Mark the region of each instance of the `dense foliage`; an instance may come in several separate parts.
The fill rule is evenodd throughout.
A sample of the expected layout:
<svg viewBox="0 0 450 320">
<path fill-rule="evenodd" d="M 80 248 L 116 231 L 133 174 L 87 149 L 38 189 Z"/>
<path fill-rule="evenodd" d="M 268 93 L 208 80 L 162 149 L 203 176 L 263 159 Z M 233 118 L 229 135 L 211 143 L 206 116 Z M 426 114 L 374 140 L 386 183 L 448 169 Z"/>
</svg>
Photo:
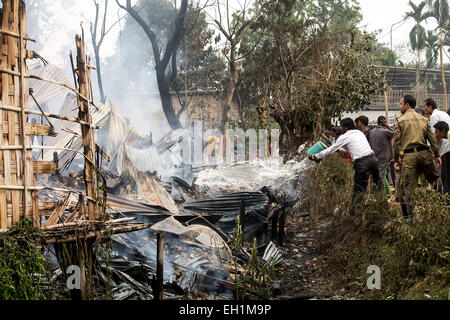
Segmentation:
<svg viewBox="0 0 450 320">
<path fill-rule="evenodd" d="M 248 107 L 257 107 L 259 114 L 266 114 L 274 118 L 281 128 L 281 146 L 288 150 L 311 138 L 313 134 L 317 137 L 324 125 L 328 125 L 333 118 L 340 117 L 343 111 L 355 111 L 370 103 L 372 96 L 384 90 L 384 70 L 372 67 L 375 61 L 373 51 L 376 36 L 359 31 L 356 25 L 359 19 L 357 7 L 347 1 L 308 1 L 299 3 L 295 1 L 284 1 L 280 2 L 260 0 L 255 3 L 254 13 L 259 18 L 252 25 L 252 32 L 248 32 L 245 41 L 241 42 L 241 50 L 249 53 L 242 65 L 242 83 L 240 92 L 247 97 Z"/>
<path fill-rule="evenodd" d="M 0 235 L 0 300 L 35 300 L 43 297 L 38 285 L 42 282 L 40 275 L 46 275 L 47 269 L 47 263 L 44 257 L 39 250 L 40 240 L 39 232 L 33 226 L 33 222 L 28 219 L 24 219 L 17 223 L 6 233 Z"/>
</svg>

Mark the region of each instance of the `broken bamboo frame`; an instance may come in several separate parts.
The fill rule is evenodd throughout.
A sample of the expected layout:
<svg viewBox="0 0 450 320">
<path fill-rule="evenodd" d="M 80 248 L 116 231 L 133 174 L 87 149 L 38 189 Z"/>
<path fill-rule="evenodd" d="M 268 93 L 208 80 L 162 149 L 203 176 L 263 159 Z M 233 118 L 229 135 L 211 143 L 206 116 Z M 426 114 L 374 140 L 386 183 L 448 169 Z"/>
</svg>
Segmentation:
<svg viewBox="0 0 450 320">
<path fill-rule="evenodd" d="M 89 125 L 89 123 L 87 123 L 77 118 L 73 118 L 65 116 L 54 114 L 46 113 L 42 113 L 38 111 L 29 110 L 25 110 L 26 114 L 45 115 L 46 117 L 53 118 L 66 121 L 73 122 L 85 125 Z M 9 111 L 15 111 L 19 112 L 20 108 L 9 106 L 5 106 L 0 104 L 0 109 L 1 109 Z M 91 124 L 91 127 L 95 129 L 99 129 L 99 127 Z"/>
<path fill-rule="evenodd" d="M 7 228 L 19 221 L 21 216 L 33 216 L 35 226 L 39 226 L 39 213 L 38 194 L 28 188 L 36 184 L 36 177 L 33 171 L 33 167 L 31 151 L 28 147 L 31 143 L 31 128 L 28 122 L 26 110 L 28 103 L 28 81 L 26 81 L 27 71 L 25 61 L 27 57 L 26 42 L 26 19 L 25 4 L 23 0 L 3 1 L 1 13 L 1 25 L 0 36 L 3 46 L 0 69 L 1 89 L 0 105 L 11 105 L 14 110 L 0 110 L 0 125 L 1 133 L 0 142 L 1 146 L 0 153 L 0 158 L 3 162 L 3 172 L 0 176 L 0 185 L 12 186 L 14 188 L 0 189 L 0 228 Z M 19 144 L 22 148 L 13 148 Z"/>
<path fill-rule="evenodd" d="M 53 230 L 61 228 L 65 229 L 64 228 L 76 226 L 80 226 L 84 224 L 98 224 L 111 225 L 129 222 L 136 219 L 135 217 L 130 217 L 126 218 L 122 218 L 113 220 L 109 220 L 105 222 L 103 222 L 95 220 L 83 220 L 71 222 L 57 224 L 49 226 L 45 226 L 41 228 L 42 231 L 46 231 Z"/>
<path fill-rule="evenodd" d="M 99 230 L 86 232 L 85 234 L 68 235 L 64 236 L 65 235 L 59 235 L 49 236 L 44 233 L 45 239 L 46 244 L 60 243 L 65 242 L 75 241 L 78 239 L 87 239 L 97 237 L 102 237 L 106 235 L 110 235 L 141 230 L 151 227 L 151 224 L 134 224 L 136 225 L 131 225 L 115 227 L 108 229 L 103 228 Z"/>
<path fill-rule="evenodd" d="M 17 38 L 20 38 L 20 34 L 15 33 L 13 32 L 2 30 L 0 30 L 0 34 L 6 35 Z M 33 39 L 28 37 L 22 37 L 23 40 L 35 42 L 37 41 Z"/>
<path fill-rule="evenodd" d="M 89 198 L 96 198 L 97 180 L 97 175 L 94 169 L 95 165 L 95 159 L 94 154 L 95 150 L 94 135 L 91 126 L 91 119 L 89 111 L 89 100 L 84 98 L 80 100 L 80 96 L 89 97 L 90 84 L 86 65 L 84 39 L 76 34 L 75 38 L 77 50 L 77 61 L 78 91 L 80 95 L 77 100 L 79 111 L 78 118 L 83 121 L 89 124 L 88 126 L 84 125 L 81 125 L 82 141 L 85 157 L 89 161 L 85 161 L 84 175 L 84 179 L 86 187 L 86 192 Z M 99 218 L 98 206 L 98 202 L 88 201 L 88 213 L 90 218 Z"/>
<path fill-rule="evenodd" d="M 25 161 L 23 161 L 23 182 L 24 190 L 23 194 L 24 200 L 23 213 L 26 217 L 28 198 L 27 181 L 32 177 L 29 177 L 28 165 L 28 161 L 26 161 L 27 153 L 26 145 L 25 124 L 27 122 L 27 118 L 25 112 L 26 105 L 25 102 L 25 95 L 24 88 L 25 84 L 24 75 L 25 71 L 24 64 L 24 60 L 25 62 L 23 43 L 24 45 L 23 36 L 23 22 L 22 20 L 25 8 L 24 9 L 24 5 L 21 1 L 20 6 L 22 7 L 19 11 L 19 62 L 20 76 L 19 89 L 21 116 L 21 141 L 23 148 L 22 150 Z M 39 217 L 37 213 L 33 211 L 33 220 L 35 226 L 39 226 Z"/>
</svg>

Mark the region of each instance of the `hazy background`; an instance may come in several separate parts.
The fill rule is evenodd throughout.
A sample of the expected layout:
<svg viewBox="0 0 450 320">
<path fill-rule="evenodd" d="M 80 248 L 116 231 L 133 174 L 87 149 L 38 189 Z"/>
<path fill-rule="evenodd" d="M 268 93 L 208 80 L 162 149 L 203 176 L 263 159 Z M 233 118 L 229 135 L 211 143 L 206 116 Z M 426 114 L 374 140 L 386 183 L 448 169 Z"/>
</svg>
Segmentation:
<svg viewBox="0 0 450 320">
<path fill-rule="evenodd" d="M 152 130 L 155 140 L 170 131 L 165 118 L 160 116 L 162 111 L 155 76 L 149 65 L 139 65 L 139 55 L 151 49 L 148 40 L 138 25 L 126 27 L 124 19 L 111 30 L 105 39 L 101 49 L 101 58 L 104 87 L 107 98 L 111 100 L 123 115 L 130 118 L 132 124 L 145 133 Z M 35 44 L 30 43 L 30 47 L 35 50 L 51 63 L 55 64 L 63 69 L 72 80 L 70 64 L 68 56 L 70 50 L 74 51 L 74 36 L 81 33 L 81 23 L 84 28 L 87 52 L 93 57 L 89 28 L 89 22 L 95 19 L 95 9 L 93 0 L 27 0 L 28 34 L 39 42 Z M 363 18 L 360 27 L 369 31 L 379 31 L 379 41 L 394 49 L 403 63 L 413 62 L 415 57 L 409 47 L 409 32 L 413 26 L 413 21 L 402 21 L 409 8 L 407 0 L 359 0 Z M 125 16 L 125 12 L 119 9 L 114 0 L 110 0 L 106 26 L 109 26 L 121 17 Z M 98 100 L 98 90 L 95 70 L 92 74 L 95 95 Z M 56 101 L 49 106 L 51 111 L 57 112 L 61 101 Z M 233 0 L 230 5 L 232 9 L 238 9 L 243 2 Z M 122 35 L 127 27 L 134 28 L 135 32 L 128 32 L 126 37 Z M 426 27 L 430 29 L 436 27 L 430 22 Z M 391 41 L 391 25 L 397 23 L 393 28 Z"/>
</svg>

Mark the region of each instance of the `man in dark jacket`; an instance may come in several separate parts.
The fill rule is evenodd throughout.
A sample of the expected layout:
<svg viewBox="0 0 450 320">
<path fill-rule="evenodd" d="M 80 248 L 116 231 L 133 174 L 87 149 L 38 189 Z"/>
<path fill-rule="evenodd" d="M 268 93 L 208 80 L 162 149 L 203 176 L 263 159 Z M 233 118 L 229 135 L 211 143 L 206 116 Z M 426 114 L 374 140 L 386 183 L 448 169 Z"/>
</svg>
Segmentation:
<svg viewBox="0 0 450 320">
<path fill-rule="evenodd" d="M 378 161 L 378 167 L 380 174 L 381 179 L 384 179 L 389 163 L 392 158 L 392 148 L 391 141 L 393 136 L 393 132 L 386 123 L 386 119 L 383 115 L 378 118 L 378 126 L 372 130 L 368 131 L 367 136 L 371 147 L 375 154 L 374 154 Z"/>
</svg>

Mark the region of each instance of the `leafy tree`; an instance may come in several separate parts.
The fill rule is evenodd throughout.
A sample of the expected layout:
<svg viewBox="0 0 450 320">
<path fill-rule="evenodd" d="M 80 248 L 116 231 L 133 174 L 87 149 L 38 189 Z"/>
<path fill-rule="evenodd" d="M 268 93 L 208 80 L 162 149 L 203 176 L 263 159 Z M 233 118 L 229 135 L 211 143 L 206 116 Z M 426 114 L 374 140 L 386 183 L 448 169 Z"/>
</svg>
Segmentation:
<svg viewBox="0 0 450 320">
<path fill-rule="evenodd" d="M 222 103 L 222 114 L 220 122 L 220 130 L 225 133 L 225 126 L 230 117 L 229 114 L 234 96 L 239 82 L 239 71 L 242 58 L 246 55 L 240 48 L 240 44 L 244 33 L 255 20 L 257 17 L 256 15 L 248 16 L 249 2 L 245 1 L 240 10 L 232 13 L 230 9 L 230 0 L 215 0 L 215 6 L 216 14 L 212 19 L 215 26 L 225 38 L 225 44 L 222 53 L 227 62 L 227 75 L 223 92 Z"/>
<path fill-rule="evenodd" d="M 445 29 L 445 28 L 448 23 L 450 19 L 449 14 L 449 4 L 448 0 L 427 0 L 427 3 L 431 10 L 432 17 L 437 21 L 439 30 L 440 29 Z"/>
<path fill-rule="evenodd" d="M 222 90 L 221 75 L 224 71 L 224 63 L 213 46 L 213 31 L 209 29 L 205 18 L 205 14 L 198 5 L 192 3 L 187 6 L 183 29 L 183 35 L 177 49 L 176 60 L 172 59 L 166 69 L 166 84 L 170 92 L 176 91 L 181 107 L 180 111 L 173 109 L 175 118 L 179 119 L 191 102 L 191 98 L 185 91 L 200 90 Z M 122 90 L 138 92 L 148 92 L 150 86 L 149 82 L 153 78 L 156 67 L 152 44 L 140 25 L 132 16 L 128 15 L 124 20 L 117 44 L 118 50 L 114 56 L 106 60 L 107 80 L 105 84 L 107 90 Z M 140 1 L 139 14 L 142 18 L 152 29 L 156 37 L 158 46 L 163 47 L 167 42 L 173 28 L 173 22 L 176 17 L 176 11 L 171 2 L 166 0 Z M 114 76 L 118 69 L 127 70 L 120 77 Z"/>
<path fill-rule="evenodd" d="M 413 11 L 409 11 L 405 14 L 405 18 L 410 18 L 414 20 L 415 24 L 409 33 L 410 43 L 412 50 L 417 52 L 416 75 L 416 81 L 419 81 L 419 70 L 422 50 L 425 49 L 427 36 L 425 28 L 420 24 L 432 16 L 432 12 L 424 12 L 427 2 L 423 0 L 418 6 L 411 1 L 409 1 L 409 5 Z"/>
<path fill-rule="evenodd" d="M 210 29 L 206 17 L 206 13 L 198 5 L 190 4 L 188 8 L 185 24 L 185 36 L 181 39 L 177 64 L 179 69 L 177 78 L 171 80 L 171 87 L 177 94 L 178 100 L 181 106 L 177 113 L 177 118 L 185 111 L 190 104 L 192 100 L 188 93 L 192 91 L 208 91 L 219 92 L 223 91 L 226 74 L 226 63 L 221 57 L 218 49 L 213 48 L 213 42 L 214 30 Z"/>
<path fill-rule="evenodd" d="M 437 30 L 439 34 L 439 41 L 438 46 L 440 53 L 440 59 L 441 73 L 444 95 L 444 108 L 446 112 L 448 109 L 447 93 L 445 77 L 444 68 L 443 56 L 444 52 L 444 46 L 449 44 L 450 40 L 449 29 L 450 24 L 449 9 L 449 5 L 448 0 L 427 0 L 428 5 L 431 7 L 431 12 L 432 16 L 438 24 Z"/>
<path fill-rule="evenodd" d="M 427 66 L 429 65 L 432 67 L 436 67 L 437 58 L 438 58 L 437 54 L 436 54 L 439 49 L 439 41 L 438 36 L 436 36 L 434 32 L 430 30 L 427 31 L 426 42 L 426 49 L 425 47 L 426 52 L 426 56 Z"/>
<path fill-rule="evenodd" d="M 398 59 L 398 55 L 393 51 L 387 47 L 379 43 L 378 43 L 374 46 L 373 50 L 375 57 L 375 62 L 383 66 L 395 66 L 397 63 Z"/>
<path fill-rule="evenodd" d="M 246 90 L 249 105 L 257 106 L 260 117 L 265 114 L 274 118 L 281 128 L 280 146 L 283 152 L 288 152 L 313 136 L 318 137 L 323 125 L 329 124 L 333 118 L 340 117 L 343 111 L 354 111 L 370 103 L 371 97 L 384 89 L 384 71 L 373 67 L 374 59 L 373 50 L 376 36 L 359 31 L 356 26 L 358 19 L 352 19 L 354 10 L 359 10 L 346 1 L 305 1 L 301 3 L 294 1 L 279 2 L 258 0 L 254 9 L 258 14 L 258 19 L 252 26 L 252 33 L 247 35 L 241 46 L 245 50 L 254 46 L 254 51 L 246 57 L 244 64 L 242 90 Z M 334 23 L 332 18 L 340 19 L 341 23 Z"/>
</svg>

